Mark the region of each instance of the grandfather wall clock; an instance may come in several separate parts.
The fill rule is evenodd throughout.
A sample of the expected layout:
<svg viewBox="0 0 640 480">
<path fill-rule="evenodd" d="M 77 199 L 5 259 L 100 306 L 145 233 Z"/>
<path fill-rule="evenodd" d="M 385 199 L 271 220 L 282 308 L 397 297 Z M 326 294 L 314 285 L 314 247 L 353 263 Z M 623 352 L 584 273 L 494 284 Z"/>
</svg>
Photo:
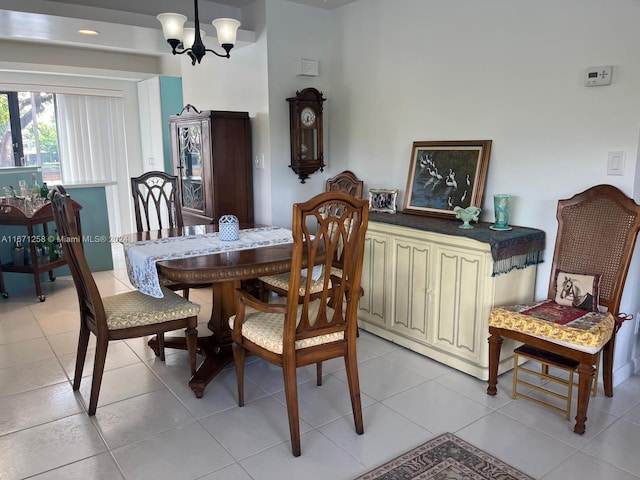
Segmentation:
<svg viewBox="0 0 640 480">
<path fill-rule="evenodd" d="M 307 88 L 297 92 L 295 97 L 286 98 L 289 103 L 290 119 L 291 161 L 290 167 L 298 176 L 303 184 L 308 176 L 318 170 L 322 171 L 324 167 L 323 144 L 323 121 L 322 116 L 324 99 L 321 92 L 314 88 Z"/>
</svg>

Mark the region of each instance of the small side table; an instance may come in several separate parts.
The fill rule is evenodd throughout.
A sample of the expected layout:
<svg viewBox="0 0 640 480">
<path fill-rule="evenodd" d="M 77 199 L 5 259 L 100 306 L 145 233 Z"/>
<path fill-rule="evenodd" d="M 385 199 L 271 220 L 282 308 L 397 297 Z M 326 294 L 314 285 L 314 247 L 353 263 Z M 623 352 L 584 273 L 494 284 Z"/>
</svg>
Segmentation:
<svg viewBox="0 0 640 480">
<path fill-rule="evenodd" d="M 48 271 L 50 281 L 56 280 L 52 270 L 67 264 L 66 258 L 60 258 L 44 261 L 38 256 L 34 240 L 36 236 L 45 238 L 49 236 L 48 223 L 54 221 L 52 205 L 48 203 L 31 213 L 27 213 L 19 207 L 8 203 L 1 203 L 0 208 L 0 225 L 26 226 L 31 259 L 31 265 L 16 265 L 12 262 L 0 264 L 0 292 L 4 298 L 9 297 L 4 284 L 3 272 L 25 273 L 33 274 L 37 298 L 43 303 L 46 299 L 41 287 L 40 274 Z M 80 217 L 79 212 L 83 207 L 78 203 L 72 200 L 74 212 L 80 228 Z M 34 225 L 42 225 L 42 236 L 34 233 Z"/>
</svg>

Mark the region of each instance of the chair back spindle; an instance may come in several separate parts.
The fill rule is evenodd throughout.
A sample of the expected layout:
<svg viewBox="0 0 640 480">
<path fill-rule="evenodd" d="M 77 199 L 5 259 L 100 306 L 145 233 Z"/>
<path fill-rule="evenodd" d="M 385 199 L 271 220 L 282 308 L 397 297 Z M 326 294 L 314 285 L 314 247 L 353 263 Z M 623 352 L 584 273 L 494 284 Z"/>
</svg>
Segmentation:
<svg viewBox="0 0 640 480">
<path fill-rule="evenodd" d="M 150 171 L 138 177 L 131 178 L 131 190 L 133 197 L 137 232 L 168 228 L 183 227 L 183 218 L 179 198 L 179 188 L 178 177 L 158 171 Z"/>
</svg>

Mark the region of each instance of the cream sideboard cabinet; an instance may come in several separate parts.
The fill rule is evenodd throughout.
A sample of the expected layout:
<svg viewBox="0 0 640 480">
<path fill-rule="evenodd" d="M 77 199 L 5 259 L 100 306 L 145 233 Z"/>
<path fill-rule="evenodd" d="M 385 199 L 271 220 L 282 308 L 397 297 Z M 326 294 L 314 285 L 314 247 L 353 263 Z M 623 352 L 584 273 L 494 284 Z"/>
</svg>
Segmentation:
<svg viewBox="0 0 640 480">
<path fill-rule="evenodd" d="M 488 379 L 488 317 L 493 306 L 533 301 L 536 272 L 544 247 L 544 232 L 531 229 L 521 229 L 524 236 L 531 234 L 537 239 L 527 247 L 528 240 L 522 237 L 502 245 L 502 255 L 506 247 L 510 256 L 517 249 L 520 254 L 499 264 L 507 271 L 494 274 L 497 264 L 492 253 L 504 232 L 491 232 L 486 224 L 480 224 L 473 230 L 455 230 L 460 223 L 449 219 L 422 218 L 399 213 L 394 215 L 371 213 L 366 239 L 362 281 L 364 293 L 359 304 L 359 325 L 363 329 L 483 380 Z M 512 368 L 514 344 L 505 342 L 499 372 Z M 385 223 L 391 220 L 399 224 Z"/>
</svg>

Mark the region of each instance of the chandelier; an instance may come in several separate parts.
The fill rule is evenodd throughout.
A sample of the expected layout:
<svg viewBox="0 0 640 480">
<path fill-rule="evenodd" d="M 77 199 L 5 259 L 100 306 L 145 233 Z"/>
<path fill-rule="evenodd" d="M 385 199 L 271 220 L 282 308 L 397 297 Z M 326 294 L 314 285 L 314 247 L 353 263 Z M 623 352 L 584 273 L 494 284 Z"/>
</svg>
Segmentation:
<svg viewBox="0 0 640 480">
<path fill-rule="evenodd" d="M 198 1 L 194 0 L 195 20 L 195 28 L 184 28 L 187 17 L 181 14 L 175 13 L 163 13 L 156 16 L 162 25 L 164 37 L 171 46 L 173 55 L 187 53 L 192 61 L 192 65 L 200 63 L 206 52 L 210 52 L 220 57 L 230 58 L 230 51 L 235 45 L 237 31 L 240 25 L 240 21 L 229 18 L 221 18 L 213 20 L 212 24 L 216 29 L 218 41 L 226 53 L 219 53 L 213 50 L 206 48 L 201 39 L 205 36 L 205 32 L 200 29 L 198 10 Z"/>
</svg>

